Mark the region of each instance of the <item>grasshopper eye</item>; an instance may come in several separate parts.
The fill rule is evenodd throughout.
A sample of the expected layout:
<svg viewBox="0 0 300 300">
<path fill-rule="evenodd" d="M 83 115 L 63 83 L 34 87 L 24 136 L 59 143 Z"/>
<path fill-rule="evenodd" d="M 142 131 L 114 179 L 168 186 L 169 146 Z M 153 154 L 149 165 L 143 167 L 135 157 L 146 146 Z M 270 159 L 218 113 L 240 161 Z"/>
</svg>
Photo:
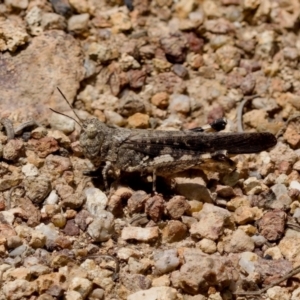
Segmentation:
<svg viewBox="0 0 300 300">
<path fill-rule="evenodd" d="M 85 131 L 89 139 L 94 139 L 96 137 L 97 133 L 97 129 L 95 125 L 93 124 L 88 124 L 88 126 L 87 126 Z"/>
</svg>

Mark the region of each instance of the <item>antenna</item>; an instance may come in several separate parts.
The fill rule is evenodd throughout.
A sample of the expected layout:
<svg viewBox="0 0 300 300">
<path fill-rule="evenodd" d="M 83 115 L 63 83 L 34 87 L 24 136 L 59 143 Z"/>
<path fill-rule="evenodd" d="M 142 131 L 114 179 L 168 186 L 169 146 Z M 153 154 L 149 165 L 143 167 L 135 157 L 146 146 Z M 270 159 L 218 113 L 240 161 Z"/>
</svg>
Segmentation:
<svg viewBox="0 0 300 300">
<path fill-rule="evenodd" d="M 75 121 L 80 127 L 82 130 L 82 125 L 74 118 L 63 113 L 57 111 L 51 108 L 49 108 L 51 111 L 60 115 L 62 115 L 71 119 Z"/>
<path fill-rule="evenodd" d="M 70 103 L 62 92 L 59 88 L 58 86 L 57 89 L 67 103 L 76 117 L 77 117 L 80 122 L 82 122 L 80 118 L 74 110 Z M 82 128 L 82 125 L 77 121 L 73 118 L 69 116 L 62 113 L 56 111 L 50 108 L 53 112 L 63 115 L 72 119 Z"/>
</svg>

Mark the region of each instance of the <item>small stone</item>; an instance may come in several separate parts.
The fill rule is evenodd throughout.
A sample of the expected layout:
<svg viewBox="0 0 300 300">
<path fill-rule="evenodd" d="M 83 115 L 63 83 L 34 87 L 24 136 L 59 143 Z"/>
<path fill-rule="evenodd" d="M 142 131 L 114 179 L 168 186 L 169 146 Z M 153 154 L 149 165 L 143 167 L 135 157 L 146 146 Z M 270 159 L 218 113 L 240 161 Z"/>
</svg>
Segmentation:
<svg viewBox="0 0 300 300">
<path fill-rule="evenodd" d="M 243 225 L 251 222 L 254 221 L 255 217 L 255 213 L 251 207 L 245 206 L 240 206 L 242 207 L 237 208 L 234 213 L 233 216 L 236 223 L 240 225 Z"/>
<path fill-rule="evenodd" d="M 177 268 L 180 263 L 180 261 L 177 255 L 177 250 L 175 249 L 169 249 L 171 250 L 159 251 L 155 253 L 153 258 L 154 260 L 155 273 L 158 274 L 163 274 L 171 272 Z"/>
<path fill-rule="evenodd" d="M 136 128 L 145 129 L 149 127 L 149 115 L 140 113 L 135 113 L 135 114 L 129 117 L 128 119 L 128 123 L 129 127 L 134 128 Z"/>
<path fill-rule="evenodd" d="M 12 161 L 19 159 L 20 157 L 24 155 L 24 145 L 22 140 L 16 139 L 11 139 L 13 140 L 9 140 L 7 144 L 3 147 L 3 158 L 7 160 Z"/>
<path fill-rule="evenodd" d="M 237 48 L 234 47 L 230 45 L 224 45 L 224 46 L 216 50 L 216 60 L 217 62 L 226 73 L 229 73 L 233 68 L 238 66 L 240 61 L 240 54 Z"/>
<path fill-rule="evenodd" d="M 31 176 L 36 176 L 40 173 L 39 172 L 36 166 L 35 166 L 32 164 L 28 163 L 22 167 L 22 172 L 26 177 Z"/>
<path fill-rule="evenodd" d="M 274 260 L 284 259 L 283 258 L 282 254 L 278 246 L 274 246 L 276 247 L 271 247 L 267 249 L 266 250 L 264 253 L 264 257 L 268 256 L 272 257 L 273 261 Z"/>
<path fill-rule="evenodd" d="M 91 59 L 95 61 L 100 63 L 104 63 L 110 61 L 110 60 L 118 58 L 119 54 L 117 50 L 110 49 L 110 47 L 104 44 L 100 44 L 95 42 L 91 42 L 88 49 L 88 54 Z"/>
<path fill-rule="evenodd" d="M 165 59 L 153 58 L 152 61 L 152 63 L 154 67 L 157 71 L 158 72 L 163 72 L 170 71 L 170 70 L 172 66 L 172 64 Z"/>
<path fill-rule="evenodd" d="M 162 109 L 167 107 L 169 103 L 169 95 L 165 92 L 161 92 L 152 96 L 151 101 L 151 103 L 157 107 Z"/>
<path fill-rule="evenodd" d="M 119 12 L 112 14 L 110 17 L 110 19 L 113 25 L 113 29 L 116 33 L 130 30 L 132 27 L 131 21 L 128 15 L 123 12 Z"/>
<path fill-rule="evenodd" d="M 145 205 L 145 212 L 154 222 L 158 222 L 161 218 L 164 210 L 164 200 L 161 196 L 157 195 L 154 196 L 146 200 Z"/>
<path fill-rule="evenodd" d="M 121 234 L 121 238 L 125 240 L 135 240 L 141 242 L 149 242 L 155 240 L 159 237 L 159 232 L 158 227 L 149 227 L 145 228 L 135 227 L 124 227 Z"/>
<path fill-rule="evenodd" d="M 188 72 L 185 66 L 184 66 L 180 64 L 173 64 L 172 68 L 171 68 L 174 73 L 181 78 L 185 78 L 187 76 Z"/>
<path fill-rule="evenodd" d="M 215 253 L 217 250 L 217 246 L 215 242 L 209 239 L 203 238 L 199 243 L 198 241 L 197 245 L 204 253 L 211 254 Z"/>
<path fill-rule="evenodd" d="M 291 197 L 288 195 L 288 191 L 286 186 L 283 184 L 276 184 L 272 186 L 271 189 L 275 195 L 275 200 L 270 204 L 270 208 L 276 209 L 280 209 L 284 210 L 288 209 L 292 201 Z"/>
<path fill-rule="evenodd" d="M 0 51 L 3 52 L 7 50 L 12 52 L 16 51 L 19 46 L 26 44 L 29 38 L 29 36 L 26 32 L 25 28 L 20 26 L 14 22 L 10 19 L 5 19 L 7 20 L 1 20 L 0 23 L 0 33 L 1 37 L 0 42 Z M 15 0 L 15 2 L 19 2 L 19 0 Z M 26 3 L 26 0 L 22 0 L 25 1 L 22 3 Z"/>
<path fill-rule="evenodd" d="M 105 291 L 104 290 L 100 288 L 95 288 L 97 289 L 92 289 L 94 290 L 90 293 L 89 298 L 91 300 L 104 300 L 105 295 Z"/>
<path fill-rule="evenodd" d="M 69 18 L 68 23 L 68 31 L 73 31 L 77 33 L 79 33 L 86 30 L 88 26 L 89 18 L 89 14 L 87 13 L 83 13 L 85 14 L 74 15 Z"/>
<path fill-rule="evenodd" d="M 244 189 L 247 195 L 255 195 L 260 193 L 261 191 L 262 193 L 262 186 L 259 180 L 255 177 L 250 177 L 244 181 L 243 186 L 244 184 Z"/>
<path fill-rule="evenodd" d="M 272 300 L 289 300 L 292 298 L 290 298 L 291 296 L 287 288 L 282 287 L 278 286 L 273 286 L 275 287 L 269 288 L 266 292 L 267 294 L 269 299 Z"/>
<path fill-rule="evenodd" d="M 47 156 L 45 160 L 45 165 L 50 174 L 55 176 L 60 175 L 61 175 L 66 171 L 67 171 L 71 170 L 72 166 L 71 161 L 69 157 L 62 157 L 64 156 L 50 154 L 50 155 Z"/>
<path fill-rule="evenodd" d="M 199 213 L 199 222 L 192 224 L 190 231 L 191 235 L 198 238 L 207 238 L 213 240 L 217 240 L 219 236 L 223 233 L 224 225 L 229 219 L 231 215 L 227 210 L 217 207 L 211 204 L 205 203 L 202 210 Z"/>
<path fill-rule="evenodd" d="M 227 198 L 234 197 L 235 195 L 235 193 L 232 187 L 229 186 L 217 185 L 216 189 L 216 193 L 221 197 Z"/>
<path fill-rule="evenodd" d="M 260 234 L 270 241 L 275 241 L 281 238 L 284 233 L 285 227 L 285 223 L 286 215 L 283 211 L 277 210 L 266 212 L 260 221 L 258 222 Z"/>
<path fill-rule="evenodd" d="M 75 224 L 75 220 L 73 219 L 66 221 L 66 225 L 64 229 L 63 230 L 66 235 L 73 236 L 79 236 L 80 232 L 79 227 Z"/>
<path fill-rule="evenodd" d="M 37 286 L 35 282 L 30 282 L 26 280 L 22 279 L 16 279 L 16 280 L 8 282 L 3 284 L 2 289 L 3 293 L 6 297 L 6 299 L 15 300 L 17 300 L 26 297 L 30 297 L 37 290 Z"/>
<path fill-rule="evenodd" d="M 13 249 L 18 247 L 22 245 L 23 243 L 20 237 L 18 236 L 12 236 L 7 238 L 7 248 L 9 249 Z"/>
<path fill-rule="evenodd" d="M 59 234 L 57 229 L 54 225 L 50 223 L 46 225 L 42 223 L 41 224 L 35 227 L 35 229 L 43 234 L 46 238 L 46 243 L 50 245 L 54 243 L 54 241 L 58 238 Z"/>
<path fill-rule="evenodd" d="M 77 291 L 82 297 L 82 299 L 85 299 L 92 289 L 92 282 L 89 280 L 85 278 L 77 277 L 75 277 L 71 279 L 69 285 L 69 290 L 73 291 Z"/>
<path fill-rule="evenodd" d="M 56 29 L 59 30 L 63 30 L 67 27 L 66 26 L 65 18 L 59 14 L 53 13 L 47 12 L 49 13 L 43 13 L 41 22 L 41 26 L 43 30 L 52 30 Z"/>
<path fill-rule="evenodd" d="M 53 138 L 49 137 L 45 137 L 38 140 L 32 139 L 30 139 L 28 143 L 29 147 L 37 153 L 40 158 L 44 158 L 48 156 L 50 154 L 57 151 L 59 148 L 57 141 Z"/>
<path fill-rule="evenodd" d="M 253 273 L 255 270 L 255 264 L 258 260 L 259 258 L 257 254 L 250 252 L 244 252 L 240 254 L 240 258 L 239 263 L 240 267 L 249 274 Z"/>
<path fill-rule="evenodd" d="M 164 242 L 170 243 L 177 242 L 184 239 L 186 237 L 188 230 L 187 226 L 181 222 L 176 220 L 170 220 L 162 231 L 162 238 Z"/>
<path fill-rule="evenodd" d="M 189 200 L 199 200 L 197 201 L 212 203 L 213 201 L 212 196 L 209 190 L 206 186 L 206 184 L 204 180 L 199 176 L 200 177 L 175 177 L 174 179 L 175 187 L 175 191 Z"/>
<path fill-rule="evenodd" d="M 142 300 L 140 299 L 146 300 L 150 300 L 154 299 L 159 300 L 177 300 L 178 298 L 176 289 L 170 287 L 166 287 L 165 286 L 161 287 L 150 287 L 152 288 L 146 290 L 142 290 L 128 296 L 126 300 Z"/>
<path fill-rule="evenodd" d="M 5 4 L 9 7 L 12 6 L 10 7 L 18 9 L 22 10 L 25 10 L 28 6 L 28 0 L 5 0 Z"/>
<path fill-rule="evenodd" d="M 127 72 L 127 76 L 129 83 L 130 87 L 134 89 L 139 89 L 143 87 L 145 83 L 147 76 L 146 72 L 143 70 L 130 70 Z"/>
<path fill-rule="evenodd" d="M 107 110 L 105 110 L 104 115 L 105 115 L 104 119 L 108 121 L 107 122 L 108 124 L 112 124 L 120 127 L 125 125 L 126 123 L 125 119 L 118 113 L 113 111 Z"/>
<path fill-rule="evenodd" d="M 40 139 L 47 136 L 48 132 L 46 128 L 42 127 L 38 127 L 34 129 L 31 132 L 31 137 L 34 139 Z"/>
<path fill-rule="evenodd" d="M 31 238 L 29 242 L 29 246 L 33 248 L 34 249 L 43 248 L 45 246 L 46 242 L 46 236 L 42 233 L 37 231 L 33 231 L 31 235 Z"/>
<path fill-rule="evenodd" d="M 73 290 L 65 292 L 65 300 L 83 300 L 83 298 L 79 292 L 75 291 L 71 291 Z"/>
<path fill-rule="evenodd" d="M 58 196 L 55 190 L 52 190 L 46 199 L 45 198 L 44 205 L 53 205 L 57 204 L 58 200 Z"/>
<path fill-rule="evenodd" d="M 75 121 L 65 116 L 59 114 L 53 113 L 52 113 L 50 118 L 49 121 L 51 128 L 57 130 L 61 131 L 66 134 L 68 134 L 72 133 L 75 129 Z"/>
<path fill-rule="evenodd" d="M 94 188 L 88 188 L 84 190 L 84 192 L 86 196 L 86 201 L 85 205 L 86 209 L 92 216 L 96 217 L 105 209 L 108 202 L 108 198 L 107 197 L 100 189 Z"/>
<path fill-rule="evenodd" d="M 169 109 L 171 113 L 181 113 L 185 114 L 189 113 L 191 108 L 190 97 L 187 96 L 182 94 L 175 94 L 170 97 L 170 100 Z"/>
<path fill-rule="evenodd" d="M 40 176 L 36 177 L 27 177 L 24 181 L 24 185 L 26 192 L 26 196 L 30 198 L 34 203 L 41 203 L 49 194 L 52 189 L 50 179 L 43 175 Z"/>
<path fill-rule="evenodd" d="M 234 231 L 231 237 L 226 237 L 224 240 L 225 244 L 224 249 L 227 253 L 236 253 L 248 251 L 252 252 L 254 249 L 254 242 L 243 230 L 239 229 L 235 230 L 237 231 Z"/>
<path fill-rule="evenodd" d="M 104 210 L 103 211 L 98 213 L 97 218 L 95 218 L 93 222 L 88 226 L 87 231 L 89 234 L 95 241 L 100 242 L 104 242 L 108 240 L 110 238 L 114 231 L 114 217 L 111 213 Z"/>
<path fill-rule="evenodd" d="M 185 213 L 191 209 L 191 206 L 190 206 L 188 201 L 182 196 L 176 196 L 172 198 L 171 198 L 167 204 L 166 207 L 168 214 L 172 219 L 178 219 Z"/>
</svg>

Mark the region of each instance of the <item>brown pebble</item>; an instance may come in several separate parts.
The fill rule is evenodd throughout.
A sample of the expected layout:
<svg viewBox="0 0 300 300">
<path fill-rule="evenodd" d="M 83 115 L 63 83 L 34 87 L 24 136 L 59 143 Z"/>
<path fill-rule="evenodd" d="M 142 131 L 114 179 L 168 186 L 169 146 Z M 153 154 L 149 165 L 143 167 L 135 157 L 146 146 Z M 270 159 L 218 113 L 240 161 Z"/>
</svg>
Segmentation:
<svg viewBox="0 0 300 300">
<path fill-rule="evenodd" d="M 54 138 L 50 137 L 45 137 L 38 140 L 32 139 L 31 138 L 28 142 L 28 144 L 31 149 L 32 150 L 36 152 L 40 158 L 44 158 L 50 154 L 57 151 L 59 148 L 58 143 Z"/>
<path fill-rule="evenodd" d="M 75 224 L 75 220 L 73 219 L 69 220 L 68 220 L 64 229 L 63 230 L 66 235 L 73 236 L 78 236 L 80 233 L 79 227 Z"/>
<path fill-rule="evenodd" d="M 187 200 L 182 196 L 175 196 L 167 203 L 166 208 L 169 216 L 173 219 L 178 219 L 187 211 L 191 209 L 191 207 Z"/>
<path fill-rule="evenodd" d="M 275 209 L 275 210 L 267 212 L 258 222 L 260 234 L 265 237 L 268 241 L 275 241 L 282 237 L 285 227 L 286 215 L 283 211 Z"/>
<path fill-rule="evenodd" d="M 155 196 L 148 199 L 145 204 L 145 212 L 154 222 L 158 222 L 161 218 L 164 210 L 164 200 L 161 196 L 157 195 L 155 195 Z"/>
<path fill-rule="evenodd" d="M 170 220 L 167 225 L 162 231 L 162 238 L 164 242 L 168 242 L 170 243 L 179 241 L 185 238 L 188 229 L 186 225 L 181 222 L 177 220 Z"/>
<path fill-rule="evenodd" d="M 151 103 L 157 107 L 160 108 L 166 108 L 168 106 L 169 102 L 169 95 L 165 92 L 160 92 L 156 94 L 151 98 Z"/>
</svg>

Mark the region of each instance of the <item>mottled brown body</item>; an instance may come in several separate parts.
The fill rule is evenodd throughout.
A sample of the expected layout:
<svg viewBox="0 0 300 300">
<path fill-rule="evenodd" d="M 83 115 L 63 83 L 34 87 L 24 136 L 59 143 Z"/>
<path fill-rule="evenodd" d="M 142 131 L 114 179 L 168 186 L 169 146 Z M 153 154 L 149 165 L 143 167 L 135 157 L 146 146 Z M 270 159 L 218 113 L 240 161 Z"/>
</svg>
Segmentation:
<svg viewBox="0 0 300 300">
<path fill-rule="evenodd" d="M 155 181 L 155 175 L 165 176 L 193 168 L 198 168 L 205 159 L 212 158 L 217 158 L 223 160 L 230 160 L 226 154 L 232 154 L 255 153 L 263 151 L 275 145 L 277 141 L 274 135 L 268 132 L 260 133 L 206 133 L 200 128 L 183 131 L 168 131 L 129 129 L 112 127 L 105 124 L 96 119 L 91 119 L 83 122 L 83 131 L 80 137 L 80 142 L 84 155 L 98 168 L 104 161 L 103 178 L 107 186 L 107 172 L 112 169 L 116 174 L 120 171 L 148 173 L 152 173 Z"/>
</svg>

